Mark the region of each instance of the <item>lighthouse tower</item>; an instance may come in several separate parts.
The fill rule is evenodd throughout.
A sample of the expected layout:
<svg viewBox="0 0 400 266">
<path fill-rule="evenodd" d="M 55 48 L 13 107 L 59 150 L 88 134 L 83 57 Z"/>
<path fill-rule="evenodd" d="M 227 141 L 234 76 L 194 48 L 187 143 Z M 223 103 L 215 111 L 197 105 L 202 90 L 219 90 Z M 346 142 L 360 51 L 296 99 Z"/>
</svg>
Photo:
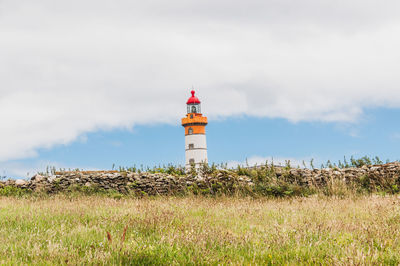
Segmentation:
<svg viewBox="0 0 400 266">
<path fill-rule="evenodd" d="M 208 122 L 207 117 L 203 117 L 201 111 L 201 103 L 195 95 L 195 91 L 193 89 L 191 92 L 192 96 L 188 99 L 187 104 L 187 114 L 185 118 L 182 118 L 182 125 L 185 129 L 185 153 L 186 159 L 185 166 L 187 170 L 191 168 L 191 165 L 195 165 L 196 168 L 198 168 L 204 163 L 208 163 L 207 154 L 206 133 L 205 128 Z"/>
</svg>

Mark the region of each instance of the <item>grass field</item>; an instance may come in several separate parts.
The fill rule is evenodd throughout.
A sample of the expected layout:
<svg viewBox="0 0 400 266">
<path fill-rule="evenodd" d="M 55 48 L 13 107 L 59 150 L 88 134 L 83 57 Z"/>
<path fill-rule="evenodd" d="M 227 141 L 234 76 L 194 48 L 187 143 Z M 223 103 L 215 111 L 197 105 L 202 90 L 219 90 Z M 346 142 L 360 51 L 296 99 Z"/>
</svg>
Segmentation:
<svg viewBox="0 0 400 266">
<path fill-rule="evenodd" d="M 0 264 L 134 264 L 320 264 L 400 264 L 400 199 L 395 196 L 373 196 L 339 199 L 315 196 L 308 198 L 276 199 L 204 198 L 200 197 L 137 199 L 114 199 L 98 196 L 79 197 L 56 196 L 45 198 L 31 198 L 0 197 Z"/>
</svg>

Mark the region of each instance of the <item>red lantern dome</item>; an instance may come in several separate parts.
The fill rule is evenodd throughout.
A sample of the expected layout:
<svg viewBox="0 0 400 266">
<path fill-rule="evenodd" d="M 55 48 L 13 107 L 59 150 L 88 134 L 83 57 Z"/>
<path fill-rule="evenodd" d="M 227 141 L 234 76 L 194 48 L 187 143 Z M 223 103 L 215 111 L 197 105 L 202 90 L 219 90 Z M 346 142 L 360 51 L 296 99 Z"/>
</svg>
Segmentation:
<svg viewBox="0 0 400 266">
<path fill-rule="evenodd" d="M 195 91 L 193 90 L 191 91 L 192 97 L 189 98 L 187 102 L 187 104 L 199 104 L 201 103 L 197 97 L 195 95 Z"/>
</svg>

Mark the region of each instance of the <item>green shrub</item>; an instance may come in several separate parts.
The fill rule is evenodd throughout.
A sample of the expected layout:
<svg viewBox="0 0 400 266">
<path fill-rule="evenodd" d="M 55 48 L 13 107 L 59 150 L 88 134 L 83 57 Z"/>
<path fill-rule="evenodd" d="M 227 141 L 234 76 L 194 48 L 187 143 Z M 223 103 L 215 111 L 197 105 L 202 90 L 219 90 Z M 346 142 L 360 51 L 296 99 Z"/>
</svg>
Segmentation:
<svg viewBox="0 0 400 266">
<path fill-rule="evenodd" d="M 0 189 L 0 196 L 13 196 L 20 197 L 22 196 L 31 194 L 31 191 L 27 189 L 24 189 L 13 186 L 6 186 L 1 188 Z"/>
<path fill-rule="evenodd" d="M 369 176 L 367 175 L 362 175 L 361 177 L 360 175 L 359 182 L 362 188 L 368 191 L 372 190 L 371 189 L 371 181 Z"/>
</svg>

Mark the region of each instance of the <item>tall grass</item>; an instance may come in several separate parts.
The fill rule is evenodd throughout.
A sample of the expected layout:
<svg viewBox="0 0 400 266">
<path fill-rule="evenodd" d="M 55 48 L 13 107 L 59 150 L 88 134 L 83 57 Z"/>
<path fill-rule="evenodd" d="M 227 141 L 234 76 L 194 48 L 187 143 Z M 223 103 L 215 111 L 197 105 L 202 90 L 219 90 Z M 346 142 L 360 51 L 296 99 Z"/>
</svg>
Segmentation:
<svg viewBox="0 0 400 266">
<path fill-rule="evenodd" d="M 171 265 L 186 264 L 277 264 L 299 265 L 320 264 L 380 264 L 397 265 L 400 261 L 400 200 L 394 196 L 377 196 L 345 198 L 318 196 L 306 198 L 276 199 L 257 199 L 228 197 L 211 198 L 206 197 L 123 199 L 118 200 L 95 196 L 74 197 L 56 196 L 48 198 L 28 198 L 0 197 L 0 264 L 13 265 L 29 264 L 40 265 L 68 264 L 72 265 L 91 264 Z"/>
</svg>

